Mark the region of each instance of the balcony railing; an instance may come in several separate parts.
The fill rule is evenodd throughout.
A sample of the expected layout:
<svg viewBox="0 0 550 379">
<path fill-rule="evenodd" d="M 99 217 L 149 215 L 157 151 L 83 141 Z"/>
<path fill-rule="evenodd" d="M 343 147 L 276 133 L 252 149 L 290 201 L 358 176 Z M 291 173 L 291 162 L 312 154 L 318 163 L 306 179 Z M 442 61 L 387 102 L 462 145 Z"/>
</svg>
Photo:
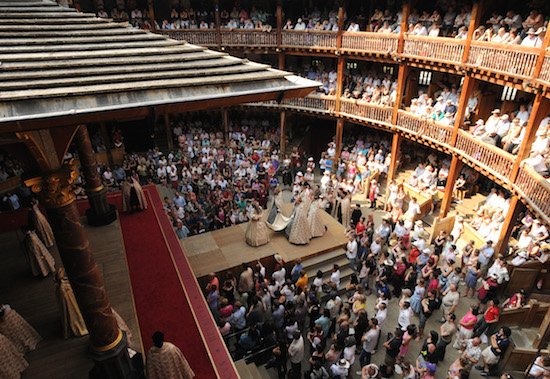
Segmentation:
<svg viewBox="0 0 550 379">
<path fill-rule="evenodd" d="M 539 80 L 545 83 L 545 85 L 550 86 L 550 50 L 547 50 L 539 76 Z"/>
<path fill-rule="evenodd" d="M 485 169 L 496 177 L 507 183 L 512 170 L 512 167 L 516 157 L 495 146 L 489 145 L 480 141 L 466 131 L 459 130 L 456 146 L 456 151 L 468 159 Z"/>
<path fill-rule="evenodd" d="M 179 40 L 185 41 L 189 43 L 207 47 L 217 46 L 216 37 L 216 31 L 212 29 L 178 29 L 176 30 L 157 30 L 156 33 L 164 34 L 174 39 Z"/>
<path fill-rule="evenodd" d="M 342 38 L 342 49 L 351 52 L 357 52 L 375 54 L 394 54 L 397 50 L 398 40 L 399 36 L 397 34 L 385 33 L 359 32 L 344 32 Z"/>
<path fill-rule="evenodd" d="M 527 79 L 532 77 L 537 59 L 540 49 L 516 45 L 511 45 L 476 41 L 472 41 L 470 51 L 468 56 L 467 65 L 473 67 L 510 75 L 524 79 Z"/>
<path fill-rule="evenodd" d="M 252 30 L 242 29 L 232 30 L 226 29 L 222 29 L 220 33 L 221 35 L 221 46 L 247 46 L 273 48 L 277 46 L 277 34 L 274 32 L 263 32 L 265 31 L 250 29 Z"/>
<path fill-rule="evenodd" d="M 530 167 L 524 164 L 523 164 L 519 171 L 515 184 L 520 193 L 535 210 L 541 215 L 545 217 L 547 222 L 550 223 L 550 183 L 544 178 Z"/>
<path fill-rule="evenodd" d="M 333 113 L 335 110 L 335 105 L 336 101 L 334 96 L 330 96 L 315 94 L 311 94 L 304 98 L 297 98 L 287 99 L 283 100 L 282 104 L 284 107 L 297 108 L 304 110 L 310 110 L 319 111 L 322 113 Z"/>
<path fill-rule="evenodd" d="M 337 32 L 327 31 L 305 31 L 283 30 L 282 33 L 282 48 L 293 48 L 297 47 L 311 49 L 335 50 L 337 43 Z"/>
<path fill-rule="evenodd" d="M 453 38 L 433 37 L 418 36 L 406 35 L 404 47 L 403 56 L 411 58 L 415 58 L 426 59 L 431 61 L 435 61 L 452 64 L 461 64 L 465 46 L 465 41 Z"/>
<path fill-rule="evenodd" d="M 407 132 L 412 133 L 418 136 L 449 148 L 450 146 L 452 136 L 453 128 L 450 126 L 445 125 L 426 118 L 417 116 L 405 111 L 401 110 L 399 112 L 397 123 L 397 127 Z"/>
<path fill-rule="evenodd" d="M 379 124 L 384 124 L 389 128 L 391 128 L 391 120 L 393 111 L 393 107 L 372 104 L 360 100 L 352 99 L 341 99 L 340 111 L 343 115 L 369 122 L 373 122 Z"/>
</svg>

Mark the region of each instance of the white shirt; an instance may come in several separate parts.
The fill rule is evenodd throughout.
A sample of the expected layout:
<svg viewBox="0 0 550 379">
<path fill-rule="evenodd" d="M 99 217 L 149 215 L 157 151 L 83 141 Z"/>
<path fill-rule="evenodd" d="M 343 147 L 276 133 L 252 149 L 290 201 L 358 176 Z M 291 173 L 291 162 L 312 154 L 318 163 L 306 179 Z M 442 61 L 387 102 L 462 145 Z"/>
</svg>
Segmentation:
<svg viewBox="0 0 550 379">
<path fill-rule="evenodd" d="M 340 283 L 340 279 L 341 275 L 340 270 L 335 270 L 337 271 L 332 272 L 330 278 L 331 282 L 335 284 L 337 288 L 339 287 Z"/>
<path fill-rule="evenodd" d="M 351 260 L 356 259 L 357 255 L 357 251 L 358 247 L 357 241 L 354 239 L 353 240 L 348 242 L 346 249 L 347 249 L 346 254 L 347 258 Z"/>
<path fill-rule="evenodd" d="M 405 331 L 410 323 L 410 319 L 412 315 L 412 311 L 410 307 L 406 309 L 400 309 L 399 315 L 398 318 L 398 323 L 401 327 L 403 331 Z"/>
</svg>

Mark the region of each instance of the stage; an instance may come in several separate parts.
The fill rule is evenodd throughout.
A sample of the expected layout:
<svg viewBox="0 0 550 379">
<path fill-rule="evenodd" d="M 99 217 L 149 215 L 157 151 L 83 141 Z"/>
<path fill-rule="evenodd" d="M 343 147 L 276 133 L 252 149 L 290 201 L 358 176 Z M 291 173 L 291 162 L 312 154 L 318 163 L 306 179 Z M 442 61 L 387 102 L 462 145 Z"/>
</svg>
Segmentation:
<svg viewBox="0 0 550 379">
<path fill-rule="evenodd" d="M 204 276 L 211 272 L 215 272 L 238 266 L 244 262 L 251 262 L 277 253 L 281 255 L 284 260 L 288 262 L 298 258 L 306 259 L 344 246 L 347 242 L 345 235 L 345 229 L 339 222 L 324 211 L 320 211 L 322 221 L 327 227 L 327 231 L 324 236 L 312 239 L 308 245 L 294 245 L 289 243 L 283 232 L 276 233 L 270 230 L 270 243 L 259 247 L 252 247 L 247 245 L 245 241 L 245 234 L 248 223 L 245 223 L 187 238 L 181 241 L 185 253 L 197 278 Z M 291 212 L 292 205 L 287 204 L 289 208 L 284 210 L 287 215 Z M 267 216 L 268 211 L 264 211 L 264 220 Z"/>
</svg>

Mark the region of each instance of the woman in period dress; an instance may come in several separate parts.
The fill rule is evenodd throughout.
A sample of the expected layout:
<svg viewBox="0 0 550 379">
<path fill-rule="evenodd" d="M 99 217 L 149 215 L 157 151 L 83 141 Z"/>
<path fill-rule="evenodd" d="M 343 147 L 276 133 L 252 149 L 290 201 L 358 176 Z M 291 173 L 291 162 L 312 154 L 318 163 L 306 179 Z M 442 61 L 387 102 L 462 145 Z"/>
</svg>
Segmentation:
<svg viewBox="0 0 550 379">
<path fill-rule="evenodd" d="M 124 211 L 142 210 L 147 209 L 147 201 L 144 194 L 143 190 L 141 186 L 137 180 L 131 176 L 128 176 L 126 181 L 122 184 L 123 210 Z"/>
<path fill-rule="evenodd" d="M 81 312 L 78 305 L 71 285 L 63 268 L 59 268 L 56 275 L 56 293 L 60 310 L 61 316 L 63 337 L 66 339 L 72 336 L 78 337 L 87 335 L 88 331 L 83 319 Z"/>
<path fill-rule="evenodd" d="M 11 341 L 18 351 L 24 354 L 35 349 L 37 345 L 42 339 L 33 327 L 28 323 L 14 310 L 9 305 L 5 304 L 0 307 L 0 333 L 7 337 Z"/>
<path fill-rule="evenodd" d="M 312 238 L 319 237 L 323 236 L 327 229 L 326 225 L 323 224 L 319 210 L 326 208 L 325 207 L 325 201 L 320 196 L 320 191 L 316 191 L 314 199 L 309 209 L 308 216 L 308 220 L 311 232 Z"/>
<path fill-rule="evenodd" d="M 27 230 L 25 233 L 25 241 L 24 239 L 26 257 L 31 269 L 33 276 L 37 276 L 41 275 L 44 277 L 48 276 L 50 272 L 55 272 L 55 260 L 46 247 L 33 230 Z"/>
<path fill-rule="evenodd" d="M 49 248 L 53 246 L 55 242 L 54 236 L 50 225 L 48 221 L 44 215 L 41 211 L 38 206 L 38 202 L 34 199 L 30 208 L 28 216 L 29 220 L 29 223 L 45 246 Z"/>
<path fill-rule="evenodd" d="M 300 245 L 309 243 L 311 236 L 311 231 L 308 219 L 308 215 L 311 202 L 309 185 L 305 183 L 302 191 L 297 197 L 292 220 L 284 231 L 290 243 L 296 244 L 300 244 Z"/>
<path fill-rule="evenodd" d="M 291 217 L 288 217 L 283 214 L 283 192 L 278 186 L 275 191 L 274 201 L 269 213 L 266 223 L 269 228 L 277 232 L 283 231 L 288 226 L 292 219 Z"/>
<path fill-rule="evenodd" d="M 250 220 L 247 227 L 245 235 L 245 239 L 247 244 L 254 247 L 260 246 L 265 244 L 269 242 L 269 237 L 266 224 L 262 219 L 262 209 L 258 203 L 254 201 L 253 210 L 250 216 Z"/>
<path fill-rule="evenodd" d="M 340 203 L 342 220 L 342 223 L 345 228 L 348 228 L 350 223 L 351 215 L 351 194 L 349 194 L 346 190 L 343 195 L 343 197 Z"/>
<path fill-rule="evenodd" d="M 2 358 L 2 364 L 0 364 L 0 378 L 7 379 L 16 379 L 21 378 L 21 373 L 29 366 L 23 355 L 16 347 L 7 337 L 0 333 L 0 355 Z"/>
</svg>

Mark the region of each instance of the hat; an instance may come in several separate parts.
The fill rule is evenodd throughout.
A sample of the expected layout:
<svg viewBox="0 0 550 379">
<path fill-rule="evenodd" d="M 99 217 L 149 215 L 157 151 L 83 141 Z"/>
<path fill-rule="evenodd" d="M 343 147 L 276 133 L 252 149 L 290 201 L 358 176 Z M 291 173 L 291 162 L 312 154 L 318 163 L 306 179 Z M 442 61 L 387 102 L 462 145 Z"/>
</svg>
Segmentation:
<svg viewBox="0 0 550 379">
<path fill-rule="evenodd" d="M 338 366 L 341 367 L 346 368 L 344 369 L 349 369 L 350 365 L 348 361 L 347 360 L 342 358 L 338 362 Z"/>
<path fill-rule="evenodd" d="M 496 113 L 500 113 L 500 109 L 494 109 L 491 113 L 495 114 Z"/>
<path fill-rule="evenodd" d="M 484 125 L 484 120 L 482 119 L 480 119 L 476 121 L 476 125 Z"/>
<path fill-rule="evenodd" d="M 527 32 L 528 35 L 535 35 L 536 33 L 536 32 L 534 28 L 530 28 Z"/>
<path fill-rule="evenodd" d="M 283 258 L 277 253 L 274 254 L 274 259 L 278 262 L 276 263 L 282 264 L 284 263 Z"/>
<path fill-rule="evenodd" d="M 299 17 L 297 21 L 298 23 L 302 22 L 302 19 L 300 18 Z"/>
<path fill-rule="evenodd" d="M 435 373 L 437 368 L 436 364 L 432 363 L 428 363 L 430 362 L 426 363 L 426 369 L 432 373 Z"/>
<path fill-rule="evenodd" d="M 430 254 L 431 252 L 432 251 L 428 248 L 424 248 L 426 249 L 423 249 L 422 253 L 425 254 Z"/>
<path fill-rule="evenodd" d="M 441 96 L 440 95 L 437 99 L 438 101 L 443 100 L 443 97 Z"/>
<path fill-rule="evenodd" d="M 415 223 L 415 225 L 422 226 L 420 225 L 424 225 L 423 224 L 422 220 L 416 220 Z"/>
<path fill-rule="evenodd" d="M 309 157 L 308 160 L 309 161 L 313 161 L 313 157 Z"/>
<path fill-rule="evenodd" d="M 297 174 L 297 176 L 303 176 L 303 174 L 300 170 Z"/>
<path fill-rule="evenodd" d="M 394 262 L 390 259 L 388 258 L 384 260 L 383 264 L 386 266 L 393 266 L 394 264 Z"/>
</svg>

